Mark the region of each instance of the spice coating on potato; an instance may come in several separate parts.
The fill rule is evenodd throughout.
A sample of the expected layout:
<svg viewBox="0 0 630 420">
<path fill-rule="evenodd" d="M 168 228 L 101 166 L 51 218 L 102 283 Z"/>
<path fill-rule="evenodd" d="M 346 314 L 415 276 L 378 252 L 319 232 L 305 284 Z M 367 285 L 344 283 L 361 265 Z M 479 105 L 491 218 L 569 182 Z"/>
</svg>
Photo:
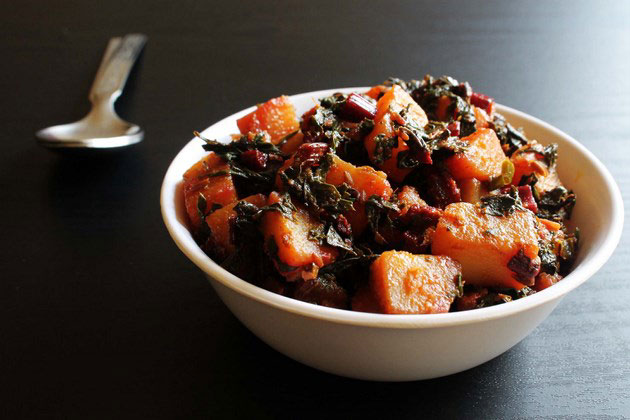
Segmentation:
<svg viewBox="0 0 630 420">
<path fill-rule="evenodd" d="M 361 198 L 366 199 L 374 195 L 387 199 L 392 195 L 393 191 L 384 172 L 376 170 L 369 166 L 356 166 L 350 163 L 344 161 L 335 155 L 333 158 L 333 163 L 326 175 L 326 182 L 336 186 L 345 183 L 357 190 L 361 194 Z"/>
<path fill-rule="evenodd" d="M 516 275 L 507 265 L 522 250 L 524 256 L 540 266 L 538 239 L 538 226 L 535 215 L 527 210 L 517 211 L 505 216 L 495 216 L 486 214 L 483 208 L 467 203 L 461 202 L 448 205 L 439 221 L 433 237 L 432 253 L 436 255 L 447 255 L 461 263 L 464 282 L 475 285 L 521 289 L 525 285 L 516 279 Z"/>
<path fill-rule="evenodd" d="M 475 178 L 481 181 L 487 181 L 501 174 L 501 166 L 506 157 L 501 145 L 500 141 L 493 130 L 488 128 L 483 128 L 468 136 L 461 139 L 468 143 L 468 147 L 462 152 L 456 154 L 445 161 L 447 168 L 453 177 L 458 180 L 470 178 Z"/>
<path fill-rule="evenodd" d="M 460 189 L 462 201 L 470 203 L 475 204 L 479 203 L 482 196 L 487 195 L 488 192 L 486 188 L 482 185 L 480 181 L 474 178 L 469 178 L 458 181 L 457 184 Z"/>
<path fill-rule="evenodd" d="M 234 208 L 239 202 L 244 201 L 251 203 L 259 207 L 265 206 L 267 200 L 265 196 L 261 194 L 256 194 L 245 198 L 242 200 L 231 203 L 222 208 L 217 210 L 206 217 L 206 222 L 210 230 L 213 248 L 213 252 L 221 259 L 225 258 L 235 251 L 235 246 L 233 242 L 231 221 L 236 215 Z"/>
<path fill-rule="evenodd" d="M 475 130 L 478 131 L 485 128 L 489 128 L 491 125 L 491 119 L 485 111 L 479 107 L 473 106 L 473 110 L 475 118 Z"/>
<path fill-rule="evenodd" d="M 296 134 L 288 138 L 284 143 L 279 146 L 282 152 L 288 155 L 295 153 L 295 152 L 303 142 L 304 136 L 302 132 L 297 132 Z"/>
<path fill-rule="evenodd" d="M 331 263 L 336 257 L 338 253 L 336 249 L 326 245 L 322 245 L 310 237 L 310 232 L 321 225 L 303 206 L 297 205 L 290 218 L 277 211 L 267 211 L 262 218 L 260 227 L 265 239 L 266 245 L 272 238 L 277 248 L 277 258 L 280 263 L 296 268 L 312 264 L 318 267 Z M 280 195 L 274 192 L 269 195 L 268 205 L 280 202 Z"/>
<path fill-rule="evenodd" d="M 404 216 L 412 207 L 418 208 L 427 206 L 427 204 L 419 195 L 416 189 L 412 186 L 404 185 L 396 194 L 400 209 L 395 216 L 400 217 Z"/>
<path fill-rule="evenodd" d="M 416 255 L 403 251 L 386 251 L 372 263 L 370 271 L 370 283 L 369 287 L 377 303 L 380 312 L 390 314 L 420 314 L 443 313 L 448 312 L 453 301 L 457 294 L 459 276 L 462 268 L 458 262 L 446 256 Z M 363 298 L 366 302 L 370 300 Z"/>
<path fill-rule="evenodd" d="M 241 133 L 255 132 L 264 131 L 269 134 L 272 143 L 277 144 L 286 136 L 298 130 L 299 124 L 295 109 L 287 96 L 282 96 L 271 99 L 263 104 L 258 106 L 256 110 L 237 120 L 237 124 Z"/>
<path fill-rule="evenodd" d="M 206 156 L 186 171 L 183 176 L 184 182 L 184 197 L 186 210 L 192 227 L 196 230 L 201 226 L 201 217 L 200 212 L 207 214 L 216 206 L 224 206 L 237 200 L 238 199 L 232 178 L 229 172 L 230 168 L 219 156 L 211 152 Z M 199 208 L 199 204 L 205 202 L 205 208 Z M 200 195 L 202 198 L 200 202 Z"/>
<path fill-rule="evenodd" d="M 368 166 L 362 166 L 358 167 L 344 161 L 334 155 L 332 164 L 326 176 L 326 182 L 336 186 L 339 186 L 345 183 L 359 192 L 359 196 L 354 204 L 354 209 L 344 213 L 344 215 L 349 221 L 352 227 L 352 230 L 355 235 L 359 235 L 367 228 L 368 220 L 365 211 L 365 201 L 374 195 L 382 198 L 388 201 L 393 192 L 385 173 Z"/>
<path fill-rule="evenodd" d="M 413 98 L 398 85 L 394 85 L 391 89 L 384 94 L 377 102 L 377 113 L 374 120 L 375 126 L 371 133 L 365 139 L 364 144 L 370 160 L 386 173 L 390 178 L 396 182 L 401 182 L 411 170 L 404 168 L 398 168 L 398 161 L 397 157 L 400 152 L 410 149 L 401 138 L 398 138 L 398 145 L 391 150 L 391 157 L 381 162 L 378 162 L 375 155 L 375 151 L 377 147 L 376 136 L 384 136 L 384 138 L 398 137 L 397 130 L 394 125 L 394 121 L 401 122 L 412 122 L 417 126 L 421 128 L 427 124 L 428 120 L 426 114 Z M 401 117 L 401 112 L 405 117 Z"/>
</svg>

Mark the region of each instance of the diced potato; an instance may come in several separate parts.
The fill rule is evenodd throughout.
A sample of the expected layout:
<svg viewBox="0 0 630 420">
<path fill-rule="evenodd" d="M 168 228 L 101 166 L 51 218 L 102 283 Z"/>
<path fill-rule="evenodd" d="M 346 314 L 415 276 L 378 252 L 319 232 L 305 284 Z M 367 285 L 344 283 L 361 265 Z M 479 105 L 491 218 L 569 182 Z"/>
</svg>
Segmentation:
<svg viewBox="0 0 630 420">
<path fill-rule="evenodd" d="M 368 166 L 364 166 L 358 167 L 342 160 L 335 155 L 333 158 L 333 162 L 327 174 L 326 181 L 332 185 L 339 186 L 345 183 L 359 192 L 359 198 L 354 204 L 354 210 L 347 211 L 344 215 L 352 226 L 353 233 L 356 237 L 361 234 L 367 226 L 368 222 L 365 212 L 365 207 L 364 202 L 372 196 L 375 195 L 387 200 L 392 196 L 393 191 L 384 172 L 378 171 Z"/>
<path fill-rule="evenodd" d="M 435 114 L 439 121 L 448 121 L 451 116 L 448 112 L 448 109 L 451 103 L 451 99 L 447 96 L 443 96 L 439 97 L 436 106 Z"/>
<path fill-rule="evenodd" d="M 332 164 L 326 176 L 326 182 L 338 186 L 345 183 L 360 192 L 361 198 L 366 199 L 374 195 L 381 197 L 386 200 L 390 198 L 393 191 L 384 172 L 378 171 L 369 166 L 362 166 L 358 167 L 350 163 L 346 162 L 334 155 Z"/>
<path fill-rule="evenodd" d="M 185 172 L 183 176 L 184 182 L 183 190 L 186 210 L 192 227 L 196 230 L 201 226 L 201 219 L 198 206 L 199 202 L 199 197 L 202 196 L 206 204 L 203 213 L 207 214 L 215 207 L 219 206 L 221 207 L 233 202 L 238 199 L 231 175 L 229 173 L 230 168 L 219 156 L 211 152 Z M 225 172 L 224 174 L 214 175 L 214 174 Z"/>
<path fill-rule="evenodd" d="M 303 142 L 304 136 L 301 132 L 299 132 L 289 138 L 285 143 L 279 146 L 282 152 L 288 155 L 295 153 L 295 152 Z"/>
<path fill-rule="evenodd" d="M 541 177 L 536 183 L 534 187 L 539 194 L 550 191 L 558 187 L 563 186 L 558 175 L 556 168 L 555 167 L 550 169 L 548 175 Z"/>
<path fill-rule="evenodd" d="M 368 226 L 369 222 L 366 212 L 365 202 L 358 200 L 353 203 L 354 209 L 346 212 L 345 211 L 344 215 L 350 224 L 352 229 L 353 236 L 356 237 L 360 236 L 365 230 Z"/>
<path fill-rule="evenodd" d="M 472 204 L 476 204 L 480 202 L 481 197 L 489 192 L 484 188 L 480 181 L 474 178 L 470 178 L 468 179 L 464 179 L 457 182 L 459 188 L 461 193 L 461 197 L 462 201 L 467 202 Z"/>
<path fill-rule="evenodd" d="M 235 251 L 235 246 L 232 240 L 232 228 L 231 221 L 236 215 L 234 207 L 243 200 L 259 207 L 265 206 L 267 199 L 263 194 L 257 194 L 245 198 L 242 200 L 231 203 L 222 208 L 217 210 L 206 217 L 206 222 L 210 230 L 211 234 L 213 249 L 211 251 L 220 259 L 224 259 Z"/>
<path fill-rule="evenodd" d="M 461 270 L 460 264 L 451 258 L 444 256 L 422 255 L 416 255 L 403 251 L 386 251 L 372 263 L 370 270 L 370 280 L 369 289 L 372 294 L 380 312 L 390 314 L 420 314 L 443 313 L 448 311 L 457 294 L 458 280 Z"/>
<path fill-rule="evenodd" d="M 237 120 L 237 124 L 241 133 L 255 132 L 264 131 L 269 134 L 272 143 L 276 144 L 289 134 L 299 129 L 299 124 L 294 107 L 287 96 L 281 96 L 270 100 L 259 106 L 256 110 Z"/>
<path fill-rule="evenodd" d="M 538 180 L 534 187 L 540 195 L 557 187 L 562 186 L 555 167 L 550 168 L 542 156 L 533 151 L 525 151 L 539 144 L 534 140 L 528 144 L 521 147 L 512 154 L 511 160 L 515 168 L 512 184 L 518 185 L 522 177 L 535 174 Z"/>
<path fill-rule="evenodd" d="M 472 285 L 521 289 L 525 285 L 517 280 L 517 276 L 508 266 L 510 260 L 522 250 L 524 255 L 540 266 L 538 239 L 538 227 L 535 215 L 529 211 L 516 211 L 506 216 L 495 216 L 486 214 L 484 209 L 468 203 L 461 202 L 448 205 L 438 223 L 432 242 L 432 254 L 437 255 L 447 255 L 461 263 L 464 281 Z"/>
<path fill-rule="evenodd" d="M 487 113 L 482 109 L 478 107 L 474 106 L 473 105 L 473 109 L 475 117 L 475 127 L 476 131 L 480 130 L 484 128 L 489 128 L 491 120 Z"/>
<path fill-rule="evenodd" d="M 501 170 L 502 164 L 506 157 L 501 146 L 500 141 L 493 130 L 488 128 L 483 128 L 462 139 L 470 145 L 465 150 L 450 157 L 445 161 L 447 168 L 453 177 L 458 180 L 470 178 L 475 178 L 481 181 L 487 181 L 501 174 Z"/>
<path fill-rule="evenodd" d="M 267 211 L 262 218 L 260 227 L 265 239 L 265 245 L 272 239 L 277 247 L 276 264 L 281 274 L 288 278 L 293 280 L 301 274 L 301 268 L 312 264 L 317 267 L 333 262 L 339 252 L 335 248 L 325 245 L 321 245 L 315 240 L 311 238 L 309 233 L 321 225 L 303 206 L 295 203 L 296 211 L 293 211 L 292 218 L 286 217 L 278 211 Z M 268 205 L 280 202 L 280 195 L 273 191 L 269 196 Z M 278 266 L 278 262 L 284 265 L 292 267 L 294 270 Z M 267 248 L 268 252 L 273 251 Z"/>
<path fill-rule="evenodd" d="M 411 121 L 419 127 L 424 127 L 428 121 L 426 114 L 407 92 L 397 85 L 395 85 L 380 98 L 377 103 L 377 113 L 375 117 L 375 126 L 371 133 L 367 136 L 364 142 L 369 158 L 373 162 L 387 174 L 387 176 L 396 182 L 401 182 L 411 170 L 404 168 L 398 168 L 397 163 L 397 156 L 401 152 L 409 149 L 404 140 L 398 137 L 398 146 L 392 149 L 391 158 L 379 163 L 375 161 L 376 137 L 382 134 L 386 138 L 390 138 L 398 135 L 393 125 L 395 120 L 400 122 Z M 401 112 L 406 115 L 404 119 L 400 116 Z"/>
<path fill-rule="evenodd" d="M 401 139 L 397 137 L 397 146 L 391 149 L 391 157 L 381 162 L 376 161 L 375 152 L 377 144 L 376 138 L 381 135 L 385 138 L 391 138 L 396 136 L 391 119 L 390 114 L 385 114 L 375 126 L 371 133 L 365 138 L 364 143 L 369 157 L 372 162 L 386 173 L 389 178 L 396 182 L 402 182 L 405 177 L 411 172 L 411 169 L 405 168 L 398 168 L 398 154 L 409 149 L 405 142 Z"/>
<path fill-rule="evenodd" d="M 386 86 L 382 85 L 376 85 L 371 88 L 366 92 L 364 94 L 369 97 L 375 100 L 377 100 L 379 95 L 382 93 L 386 90 Z"/>
<path fill-rule="evenodd" d="M 415 187 L 408 185 L 404 185 L 397 193 L 397 198 L 400 203 L 404 203 L 405 207 L 409 208 L 414 205 L 420 207 L 428 205 L 420 196 L 417 191 Z"/>
<path fill-rule="evenodd" d="M 400 210 L 397 215 L 400 217 L 405 215 L 411 207 L 423 207 L 428 205 L 419 195 L 417 191 L 413 186 L 405 185 L 397 193 L 397 197 L 399 204 Z"/>
</svg>

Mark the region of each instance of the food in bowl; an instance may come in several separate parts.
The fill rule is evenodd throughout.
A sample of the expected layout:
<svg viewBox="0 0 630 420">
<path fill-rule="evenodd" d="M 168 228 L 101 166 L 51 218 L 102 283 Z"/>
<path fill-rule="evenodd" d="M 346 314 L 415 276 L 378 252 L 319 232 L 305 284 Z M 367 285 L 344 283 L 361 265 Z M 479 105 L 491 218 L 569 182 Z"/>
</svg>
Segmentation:
<svg viewBox="0 0 630 420">
<path fill-rule="evenodd" d="M 543 146 L 506 122 L 494 108 L 494 100 L 451 78 L 426 76 L 422 81 L 389 80 L 364 92 L 340 93 L 322 98 L 299 119 L 287 96 L 271 99 L 237 121 L 239 133 L 228 144 L 201 137 L 207 154 L 184 174 L 183 198 L 191 232 L 201 248 L 230 272 L 252 283 L 282 295 L 323 306 L 387 314 L 424 314 L 466 310 L 490 306 L 531 295 L 557 283 L 570 269 L 577 252 L 578 231 L 570 232 L 565 223 L 577 201 L 574 193 L 564 187 L 556 171 L 557 145 Z"/>
</svg>

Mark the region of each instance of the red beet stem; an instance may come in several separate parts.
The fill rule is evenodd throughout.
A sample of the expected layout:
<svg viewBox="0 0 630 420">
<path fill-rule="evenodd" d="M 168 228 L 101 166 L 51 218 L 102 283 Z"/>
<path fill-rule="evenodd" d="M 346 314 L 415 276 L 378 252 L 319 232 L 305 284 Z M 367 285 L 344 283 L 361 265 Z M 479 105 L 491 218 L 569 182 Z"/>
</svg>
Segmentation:
<svg viewBox="0 0 630 420">
<path fill-rule="evenodd" d="M 533 196 L 533 193 L 530 185 L 526 185 L 517 187 L 518 191 L 519 198 L 520 198 L 524 208 L 531 210 L 534 214 L 538 214 L 538 210 L 536 202 Z M 501 193 L 505 194 L 509 193 L 511 187 L 509 185 L 500 189 Z"/>
<path fill-rule="evenodd" d="M 449 124 L 448 124 L 447 128 L 449 131 L 451 136 L 454 136 L 459 137 L 460 133 L 460 121 L 454 121 Z"/>
<path fill-rule="evenodd" d="M 376 106 L 373 102 L 361 95 L 353 93 L 348 96 L 342 110 L 342 115 L 347 119 L 354 121 L 360 121 L 365 118 L 374 119 L 376 112 Z"/>
<path fill-rule="evenodd" d="M 470 98 L 471 104 L 484 110 L 489 114 L 491 113 L 494 101 L 494 99 L 486 95 L 477 92 L 473 92 Z"/>
<path fill-rule="evenodd" d="M 519 196 L 522 202 L 524 207 L 530 210 L 535 214 L 537 214 L 538 210 L 536 202 L 533 196 L 532 190 L 530 185 L 523 186 L 519 186 L 518 189 Z"/>
</svg>

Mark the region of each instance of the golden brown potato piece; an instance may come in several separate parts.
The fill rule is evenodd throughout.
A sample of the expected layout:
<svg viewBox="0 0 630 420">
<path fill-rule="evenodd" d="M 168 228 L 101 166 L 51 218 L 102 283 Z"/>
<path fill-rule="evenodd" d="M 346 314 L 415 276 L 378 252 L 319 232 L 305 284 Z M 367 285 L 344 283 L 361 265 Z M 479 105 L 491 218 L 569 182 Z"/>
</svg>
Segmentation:
<svg viewBox="0 0 630 420">
<path fill-rule="evenodd" d="M 276 144 L 289 134 L 299 129 L 299 124 L 294 107 L 287 96 L 281 96 L 269 100 L 263 104 L 259 105 L 256 110 L 237 120 L 237 124 L 241 133 L 246 134 L 250 132 L 257 132 L 264 131 L 269 134 L 272 143 Z"/>
<path fill-rule="evenodd" d="M 196 231 L 201 225 L 201 219 L 200 210 L 204 215 L 209 213 L 215 207 L 221 207 L 233 202 L 238 199 L 236 191 L 229 170 L 229 166 L 215 153 L 211 152 L 185 172 L 183 176 L 184 180 L 184 186 L 183 186 L 185 206 L 192 228 Z M 197 206 L 205 201 L 205 208 L 201 209 Z M 200 195 L 202 198 L 200 202 Z"/>
<path fill-rule="evenodd" d="M 538 240 L 538 228 L 536 216 L 528 210 L 514 212 L 506 216 L 495 216 L 486 214 L 483 208 L 467 203 L 461 202 L 448 205 L 438 223 L 432 242 L 432 254 L 437 255 L 447 255 L 461 263 L 464 282 L 479 286 L 503 287 L 519 289 L 533 282 L 533 278 L 538 272 L 535 266 L 540 267 Z M 531 271 L 523 274 L 519 268 L 516 274 L 510 267 L 515 267 L 515 261 L 510 262 L 515 256 L 518 261 L 531 261 Z"/>
<path fill-rule="evenodd" d="M 359 192 L 359 197 L 354 204 L 354 209 L 343 214 L 351 224 L 353 233 L 356 236 L 360 235 L 365 229 L 368 223 L 367 216 L 365 212 L 365 201 L 374 195 L 381 197 L 385 200 L 389 200 L 393 192 L 391 187 L 384 172 L 378 171 L 369 166 L 364 166 L 358 167 L 342 160 L 335 155 L 333 158 L 333 163 L 326 176 L 326 182 L 336 186 L 346 183 L 351 187 Z"/>
<path fill-rule="evenodd" d="M 405 185 L 396 193 L 400 209 L 397 215 L 398 217 L 402 217 L 408 212 L 410 208 L 415 207 L 424 207 L 428 205 L 419 195 L 417 191 L 413 186 Z"/>
<path fill-rule="evenodd" d="M 298 132 L 289 138 L 284 143 L 279 146 L 282 152 L 288 155 L 295 153 L 295 152 L 303 142 L 304 136 L 302 132 Z"/>
<path fill-rule="evenodd" d="M 461 195 L 461 200 L 472 204 L 476 204 L 480 202 L 481 197 L 487 194 L 488 192 L 487 190 L 480 181 L 474 178 L 469 178 L 462 180 L 458 181 L 457 184 L 460 189 Z"/>
<path fill-rule="evenodd" d="M 375 152 L 377 144 L 376 137 L 382 134 L 385 138 L 389 138 L 397 136 L 397 131 L 394 126 L 394 121 L 403 122 L 412 122 L 420 128 L 424 127 L 428 121 L 426 114 L 413 98 L 398 85 L 394 85 L 391 89 L 384 94 L 377 102 L 377 113 L 374 120 L 375 126 L 373 130 L 366 138 L 364 142 L 370 160 L 386 173 L 390 178 L 396 182 L 401 182 L 412 169 L 398 168 L 398 161 L 397 156 L 401 152 L 409 149 L 404 140 L 398 137 L 398 146 L 392 149 L 391 153 L 391 157 L 381 162 L 376 161 Z M 406 114 L 404 118 L 401 117 L 401 113 Z"/>
<path fill-rule="evenodd" d="M 374 195 L 378 196 L 386 200 L 389 199 L 393 191 L 384 172 L 378 171 L 369 166 L 362 166 L 358 167 L 350 163 L 346 162 L 334 155 L 333 158 L 333 163 L 326 175 L 326 182 L 336 186 L 345 183 L 358 191 L 366 199 Z"/>
<path fill-rule="evenodd" d="M 211 234 L 213 249 L 210 251 L 220 259 L 224 259 L 235 251 L 235 246 L 232 241 L 232 230 L 231 221 L 236 215 L 234 208 L 240 201 L 246 201 L 260 207 L 265 206 L 267 199 L 263 194 L 256 194 L 245 198 L 242 200 L 231 203 L 222 208 L 217 210 L 206 217 L 206 222 L 210 230 Z"/>
<path fill-rule="evenodd" d="M 438 98 L 436 106 L 435 114 L 439 121 L 447 121 L 452 119 L 452 112 L 449 116 L 448 109 L 451 104 L 451 99 L 447 96 L 442 96 Z"/>
<path fill-rule="evenodd" d="M 299 278 L 304 270 L 310 270 L 314 267 L 321 267 L 334 261 L 338 253 L 335 248 L 320 244 L 315 240 L 311 238 L 310 232 L 321 225 L 314 217 L 312 217 L 304 207 L 296 203 L 296 209 L 290 218 L 277 211 L 269 211 L 264 214 L 261 223 L 261 230 L 265 238 L 265 245 L 272 239 L 275 244 L 275 251 L 267 246 L 267 250 L 275 260 L 276 266 L 281 274 L 291 281 Z M 281 202 L 281 197 L 277 192 L 272 192 L 269 197 L 268 205 Z"/>
<path fill-rule="evenodd" d="M 470 178 L 475 178 L 481 181 L 487 181 L 501 174 L 501 170 L 502 164 L 506 157 L 501 146 L 500 141 L 493 130 L 488 128 L 483 128 L 466 137 L 461 139 L 470 145 L 462 152 L 454 155 L 445 161 L 447 168 L 451 174 L 456 180 L 460 180 Z"/>
<path fill-rule="evenodd" d="M 475 130 L 477 131 L 486 128 L 490 127 L 491 119 L 486 112 L 482 109 L 478 107 L 473 106 L 473 109 L 475 117 Z"/>
<path fill-rule="evenodd" d="M 461 273 L 461 267 L 458 262 L 446 256 L 416 255 L 403 251 L 386 251 L 372 263 L 370 270 L 370 282 L 367 290 L 362 290 L 358 297 L 353 301 L 353 308 L 365 311 L 375 311 L 388 314 L 427 314 L 448 312 L 453 301 L 457 294 L 459 277 Z"/>
</svg>

